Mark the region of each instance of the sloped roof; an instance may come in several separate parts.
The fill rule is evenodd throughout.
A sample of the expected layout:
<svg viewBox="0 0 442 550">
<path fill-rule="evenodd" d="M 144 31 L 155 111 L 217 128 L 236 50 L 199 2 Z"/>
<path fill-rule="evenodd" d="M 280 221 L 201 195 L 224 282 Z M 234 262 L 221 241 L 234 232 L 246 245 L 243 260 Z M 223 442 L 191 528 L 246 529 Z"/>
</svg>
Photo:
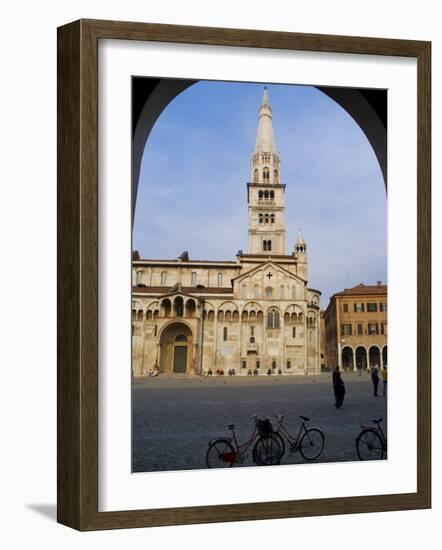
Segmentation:
<svg viewBox="0 0 442 550">
<path fill-rule="evenodd" d="M 347 289 L 341 291 L 334 294 L 333 296 L 339 296 L 378 295 L 383 295 L 387 294 L 388 286 L 380 284 L 374 285 L 367 285 L 360 283 L 354 287 Z"/>
</svg>

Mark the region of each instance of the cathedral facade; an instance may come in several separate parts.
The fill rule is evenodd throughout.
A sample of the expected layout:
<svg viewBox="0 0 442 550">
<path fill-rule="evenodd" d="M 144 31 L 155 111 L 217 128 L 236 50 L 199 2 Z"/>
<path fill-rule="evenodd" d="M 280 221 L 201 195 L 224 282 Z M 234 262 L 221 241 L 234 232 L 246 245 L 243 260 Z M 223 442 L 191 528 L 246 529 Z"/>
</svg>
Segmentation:
<svg viewBox="0 0 442 550">
<path fill-rule="evenodd" d="M 142 259 L 134 251 L 132 266 L 133 279 L 132 300 L 132 370 L 135 377 L 147 376 L 151 371 L 168 374 L 204 375 L 234 369 L 236 375 L 247 375 L 253 373 L 260 375 L 274 374 L 295 375 L 320 373 L 320 291 L 308 288 L 308 270 L 307 245 L 300 233 L 291 254 L 286 255 L 285 204 L 285 184 L 281 183 L 280 170 L 280 158 L 276 148 L 268 92 L 265 87 L 259 111 L 256 144 L 251 161 L 251 182 L 247 183 L 248 219 L 248 249 L 246 253 L 239 251 L 234 261 L 217 261 L 191 260 L 187 251 L 174 260 L 156 260 Z"/>
</svg>

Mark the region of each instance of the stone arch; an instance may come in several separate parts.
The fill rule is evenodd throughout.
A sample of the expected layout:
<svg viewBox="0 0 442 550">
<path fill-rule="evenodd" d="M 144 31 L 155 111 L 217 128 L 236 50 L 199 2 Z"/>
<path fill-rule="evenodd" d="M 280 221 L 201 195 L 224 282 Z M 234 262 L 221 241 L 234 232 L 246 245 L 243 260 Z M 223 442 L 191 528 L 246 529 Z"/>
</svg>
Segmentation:
<svg viewBox="0 0 442 550">
<path fill-rule="evenodd" d="M 358 370 L 360 369 L 364 370 L 367 369 L 368 365 L 367 352 L 366 348 L 363 346 L 357 346 L 355 351 L 356 361 L 356 366 Z"/>
<path fill-rule="evenodd" d="M 379 347 L 375 345 L 371 345 L 373 346 L 370 346 L 368 355 L 369 359 L 369 364 L 370 368 L 372 368 L 376 365 L 379 369 L 381 365 L 381 352 Z"/>
<path fill-rule="evenodd" d="M 185 315 L 190 318 L 195 317 L 196 311 L 196 303 L 194 299 L 191 298 L 186 300 L 185 305 Z"/>
<path fill-rule="evenodd" d="M 163 317 L 169 317 L 171 316 L 172 308 L 172 303 L 170 299 L 166 298 L 161 301 L 161 305 L 160 309 L 162 318 Z"/>
<path fill-rule="evenodd" d="M 342 363 L 343 369 L 346 371 L 353 371 L 354 369 L 353 354 L 353 348 L 350 346 L 344 346 L 341 353 Z"/>
<path fill-rule="evenodd" d="M 174 373 L 185 374 L 191 372 L 193 361 L 193 333 L 187 322 L 181 321 L 172 321 L 168 323 L 163 327 L 159 336 L 160 351 L 159 370 L 163 373 Z"/>
</svg>

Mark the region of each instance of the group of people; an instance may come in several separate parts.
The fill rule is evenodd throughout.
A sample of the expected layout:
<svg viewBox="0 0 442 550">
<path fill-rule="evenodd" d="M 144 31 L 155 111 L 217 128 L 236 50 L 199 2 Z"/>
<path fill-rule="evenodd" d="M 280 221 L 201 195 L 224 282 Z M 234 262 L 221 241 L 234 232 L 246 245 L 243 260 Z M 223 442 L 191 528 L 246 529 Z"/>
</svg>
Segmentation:
<svg viewBox="0 0 442 550">
<path fill-rule="evenodd" d="M 222 369 L 217 369 L 214 373 L 218 376 L 224 376 L 224 370 Z M 236 374 L 236 372 L 234 368 L 230 368 L 228 371 L 228 375 L 231 376 L 235 376 Z M 209 370 L 207 372 L 207 376 L 213 376 L 213 372 L 211 368 L 209 368 Z"/>
<path fill-rule="evenodd" d="M 332 381 L 335 399 L 335 407 L 339 409 L 342 408 L 346 391 L 344 382 L 342 379 L 339 366 L 336 366 L 332 376 Z M 378 388 L 380 379 L 382 379 L 383 385 L 382 397 L 387 397 L 387 387 L 388 373 L 386 364 L 383 366 L 379 373 L 379 367 L 375 365 L 370 372 L 371 379 L 373 386 L 374 397 L 378 397 Z"/>
</svg>

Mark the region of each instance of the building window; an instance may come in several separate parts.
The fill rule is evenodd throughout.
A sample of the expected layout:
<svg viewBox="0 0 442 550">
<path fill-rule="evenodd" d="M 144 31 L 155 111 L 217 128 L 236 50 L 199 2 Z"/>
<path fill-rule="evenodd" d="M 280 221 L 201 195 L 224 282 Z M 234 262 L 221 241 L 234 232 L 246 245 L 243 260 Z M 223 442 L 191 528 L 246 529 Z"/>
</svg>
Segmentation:
<svg viewBox="0 0 442 550">
<path fill-rule="evenodd" d="M 164 270 L 161 274 L 161 285 L 165 285 L 166 283 L 166 276 L 167 276 L 165 271 Z"/>
<path fill-rule="evenodd" d="M 279 312 L 276 310 L 270 310 L 267 315 L 267 328 L 270 329 L 279 329 L 280 327 L 280 319 Z"/>
<path fill-rule="evenodd" d="M 371 335 L 377 335 L 378 333 L 378 324 L 376 323 L 369 323 L 368 326 L 368 334 Z"/>
<path fill-rule="evenodd" d="M 296 338 L 296 327 L 293 327 L 292 330 L 292 337 L 295 338 Z"/>
<path fill-rule="evenodd" d="M 137 271 L 136 274 L 136 285 L 140 285 L 141 283 L 141 277 L 142 273 L 141 271 Z"/>
<path fill-rule="evenodd" d="M 254 328 L 256 327 L 252 326 L 250 327 L 251 335 L 252 336 L 254 336 Z"/>
<path fill-rule="evenodd" d="M 269 195 L 272 200 L 274 199 L 274 192 L 275 191 L 271 190 Z"/>
<path fill-rule="evenodd" d="M 158 336 L 157 335 L 157 325 L 154 325 L 153 334 L 154 332 L 154 337 Z"/>
<path fill-rule="evenodd" d="M 270 221 L 271 223 L 275 223 L 275 216 L 276 215 L 272 214 L 270 216 Z"/>
<path fill-rule="evenodd" d="M 259 193 L 259 200 L 262 200 L 264 196 L 264 194 L 262 190 L 260 190 Z"/>
<path fill-rule="evenodd" d="M 288 359 L 286 365 L 287 369 L 291 369 L 291 361 L 289 360 Z"/>
<path fill-rule="evenodd" d="M 191 277 L 191 286 L 194 287 L 196 286 L 196 276 L 197 276 L 196 272 L 192 272 Z"/>
<path fill-rule="evenodd" d="M 259 213 L 259 224 L 262 224 L 263 222 L 263 214 L 261 213 Z"/>
<path fill-rule="evenodd" d="M 217 283 L 218 287 L 221 287 L 223 282 L 223 277 L 222 273 L 218 273 L 217 279 Z"/>
<path fill-rule="evenodd" d="M 357 324 L 357 334 L 359 335 L 363 335 L 363 325 L 361 324 Z"/>
<path fill-rule="evenodd" d="M 387 323 L 381 323 L 381 334 L 383 335 L 387 335 Z"/>
<path fill-rule="evenodd" d="M 367 303 L 367 311 L 370 312 L 377 312 L 377 303 Z"/>
<path fill-rule="evenodd" d="M 265 297 L 268 298 L 272 298 L 273 296 L 273 288 L 271 287 L 267 287 L 265 290 Z"/>
<path fill-rule="evenodd" d="M 263 170 L 263 179 L 264 181 L 268 181 L 269 180 L 269 176 L 270 172 L 268 167 L 265 167 Z"/>
<path fill-rule="evenodd" d="M 254 175 L 253 177 L 254 183 L 257 183 L 258 181 L 258 169 L 255 169 L 254 171 Z"/>
<path fill-rule="evenodd" d="M 341 327 L 341 335 L 346 335 L 344 336 L 352 335 L 352 325 L 350 324 L 342 324 Z"/>
<path fill-rule="evenodd" d="M 250 338 L 250 343 L 254 344 L 255 342 L 255 338 L 256 337 L 252 336 Z"/>
<path fill-rule="evenodd" d="M 277 184 L 278 182 L 278 171 L 276 170 L 274 170 L 274 183 Z"/>
<path fill-rule="evenodd" d="M 387 312 L 387 303 L 380 303 L 380 311 L 383 312 Z"/>
<path fill-rule="evenodd" d="M 343 305 L 343 312 L 348 313 L 348 305 L 349 304 L 345 303 Z"/>
<path fill-rule="evenodd" d="M 223 340 L 226 341 L 227 341 L 227 327 L 224 327 L 223 330 Z"/>
<path fill-rule="evenodd" d="M 360 313 L 364 312 L 364 304 L 362 303 L 354 303 L 354 312 Z"/>
</svg>

